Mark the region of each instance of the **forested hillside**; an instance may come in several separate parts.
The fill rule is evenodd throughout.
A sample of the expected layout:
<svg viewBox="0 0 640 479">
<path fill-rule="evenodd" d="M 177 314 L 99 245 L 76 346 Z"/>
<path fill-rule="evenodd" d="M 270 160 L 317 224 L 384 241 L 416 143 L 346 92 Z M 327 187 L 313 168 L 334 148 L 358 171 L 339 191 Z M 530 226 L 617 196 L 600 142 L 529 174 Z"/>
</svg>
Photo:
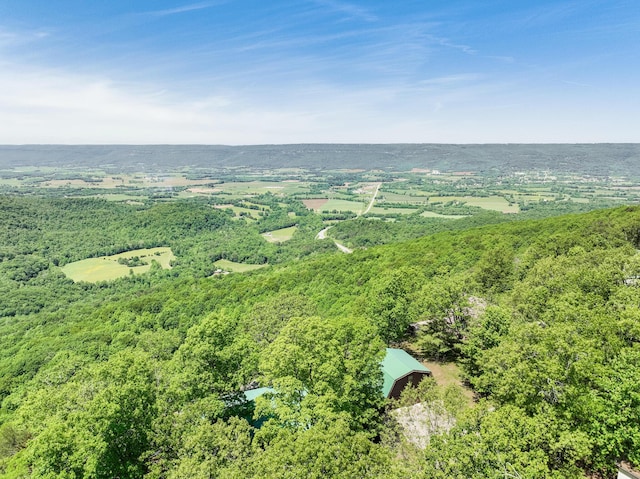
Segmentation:
<svg viewBox="0 0 640 479">
<path fill-rule="evenodd" d="M 346 256 L 314 237 L 322 222 L 299 209 L 298 230 L 289 243 L 266 243 L 259 232 L 285 223 L 288 213 L 274 200 L 269 215 L 252 225 L 232 221 L 230 215 L 197 201 L 119 206 L 97 200 L 5 198 L 1 201 L 0 368 L 0 471 L 4 477 L 125 478 L 296 478 L 585 477 L 591 473 L 609 477 L 620 459 L 640 467 L 640 242 L 640 208 L 627 207 L 539 220 L 519 221 L 443 232 L 400 243 L 371 247 Z M 459 363 L 476 399 L 467 402 L 456 388 L 441 388 L 428 381 L 394 405 L 382 397 L 380 364 L 385 346 L 403 344 L 427 359 Z M 172 268 L 94 284 L 70 281 L 59 268 L 72 261 L 150 246 L 169 246 L 177 258 Z M 423 421 L 446 416 L 448 427 L 434 428 L 424 449 L 408 442 L 390 409 L 420 400 L 430 408 Z M 252 263 L 267 263 L 270 267 L 244 274 L 214 275 L 214 260 L 233 257 Z M 248 405 L 240 391 L 258 386 L 272 386 L 275 392 Z M 410 324 L 421 323 L 415 335 Z"/>
</svg>

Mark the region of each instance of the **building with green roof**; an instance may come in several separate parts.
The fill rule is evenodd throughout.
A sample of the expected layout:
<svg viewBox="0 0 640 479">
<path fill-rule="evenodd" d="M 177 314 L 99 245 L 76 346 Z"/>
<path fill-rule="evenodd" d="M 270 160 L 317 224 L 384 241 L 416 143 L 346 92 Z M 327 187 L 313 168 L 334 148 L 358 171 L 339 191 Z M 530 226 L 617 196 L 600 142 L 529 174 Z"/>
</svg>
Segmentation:
<svg viewBox="0 0 640 479">
<path fill-rule="evenodd" d="M 424 377 L 431 375 L 431 371 L 402 349 L 387 348 L 385 357 L 381 365 L 384 379 L 382 392 L 386 398 L 399 398 L 403 389 L 409 385 L 417 386 Z"/>
<path fill-rule="evenodd" d="M 424 377 L 431 375 L 431 371 L 402 349 L 387 348 L 385 357 L 381 364 L 381 368 L 383 373 L 383 381 L 382 394 L 387 398 L 399 398 L 403 389 L 409 385 L 417 386 Z M 258 397 L 268 392 L 276 392 L 271 387 L 262 387 L 252 390 L 244 391 L 244 396 L 248 402 L 252 402 Z"/>
</svg>

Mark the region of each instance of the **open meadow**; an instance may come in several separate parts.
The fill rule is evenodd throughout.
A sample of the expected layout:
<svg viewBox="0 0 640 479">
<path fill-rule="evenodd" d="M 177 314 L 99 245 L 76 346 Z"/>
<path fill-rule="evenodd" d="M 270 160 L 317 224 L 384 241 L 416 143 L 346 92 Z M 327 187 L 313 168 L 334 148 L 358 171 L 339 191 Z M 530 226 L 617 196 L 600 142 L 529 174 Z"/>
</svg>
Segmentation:
<svg viewBox="0 0 640 479">
<path fill-rule="evenodd" d="M 268 242 L 275 243 L 280 243 L 288 240 L 292 238 L 297 229 L 296 225 L 291 227 L 289 227 L 263 233 L 262 235 Z"/>
<path fill-rule="evenodd" d="M 146 249 L 140 249 L 109 256 L 87 259 L 70 263 L 61 268 L 64 274 L 75 282 L 91 282 L 108 281 L 123 277 L 129 274 L 141 274 L 150 270 L 153 261 L 157 262 L 159 266 L 165 269 L 171 268 L 171 262 L 175 257 L 169 247 L 157 247 Z"/>
<path fill-rule="evenodd" d="M 267 264 L 250 264 L 234 262 L 226 259 L 222 259 L 215 262 L 214 265 L 221 270 L 224 271 L 241 273 L 255 270 L 263 268 L 267 266 Z"/>
</svg>

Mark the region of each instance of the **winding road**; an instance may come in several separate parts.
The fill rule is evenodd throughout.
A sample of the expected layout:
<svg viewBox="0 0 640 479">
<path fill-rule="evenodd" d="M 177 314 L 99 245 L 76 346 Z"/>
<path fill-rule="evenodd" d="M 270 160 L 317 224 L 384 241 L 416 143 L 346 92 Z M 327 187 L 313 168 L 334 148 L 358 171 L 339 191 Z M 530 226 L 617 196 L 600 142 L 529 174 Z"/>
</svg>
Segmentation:
<svg viewBox="0 0 640 479">
<path fill-rule="evenodd" d="M 333 240 L 335 245 L 339 249 L 343 252 L 348 254 L 353 252 L 353 251 L 335 240 Z M 327 238 L 326 234 L 327 232 L 331 227 L 330 225 L 329 227 L 325 228 L 318 233 L 316 237 L 316 239 L 318 239 L 322 240 Z"/>
<path fill-rule="evenodd" d="M 382 183 L 376 183 L 376 188 L 372 198 L 364 212 L 357 215 L 360 216 L 366 214 L 370 211 L 374 204 L 380 188 Z M 348 254 L 352 253 L 354 251 L 349 248 L 343 245 L 335 240 L 333 240 L 337 248 L 341 251 Z M 330 226 L 323 229 L 316 235 L 316 239 L 322 240 L 327 238 L 327 231 L 332 227 Z"/>
</svg>

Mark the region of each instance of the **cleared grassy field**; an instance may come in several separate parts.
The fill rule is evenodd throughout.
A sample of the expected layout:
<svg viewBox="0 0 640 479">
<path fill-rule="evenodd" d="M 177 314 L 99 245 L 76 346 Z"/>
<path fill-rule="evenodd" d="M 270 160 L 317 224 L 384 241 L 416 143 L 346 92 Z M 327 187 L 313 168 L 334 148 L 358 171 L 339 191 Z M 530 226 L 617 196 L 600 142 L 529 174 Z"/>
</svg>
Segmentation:
<svg viewBox="0 0 640 479">
<path fill-rule="evenodd" d="M 236 218 L 240 218 L 242 213 L 244 213 L 244 217 L 248 217 L 248 218 L 253 220 L 257 220 L 259 216 L 259 210 L 250 209 L 236 206 L 228 204 L 230 205 L 214 205 L 214 208 L 219 209 L 228 209 L 232 210 Z"/>
<path fill-rule="evenodd" d="M 393 203 L 423 204 L 427 204 L 427 199 L 423 196 L 412 196 L 404 194 L 392 192 L 380 191 L 379 196 L 383 197 L 385 201 Z"/>
<path fill-rule="evenodd" d="M 135 250 L 115 255 L 87 259 L 68 264 L 61 268 L 63 273 L 75 282 L 81 281 L 94 283 L 100 281 L 107 281 L 127 276 L 132 270 L 134 274 L 141 274 L 147 272 L 151 267 L 151 261 L 154 260 L 159 263 L 162 268 L 169 269 L 171 260 L 176 259 L 170 248 L 164 247 L 156 247 L 158 248 L 143 249 Z M 118 263 L 118 259 L 122 258 L 129 259 L 137 256 L 143 264 L 139 266 L 132 267 Z"/>
<path fill-rule="evenodd" d="M 118 202 L 125 201 L 129 201 L 140 202 L 145 200 L 149 197 L 145 196 L 139 196 L 123 194 L 100 194 L 95 197 L 106 199 L 104 200 Z"/>
<path fill-rule="evenodd" d="M 297 226 L 293 226 L 291 227 L 285 228 L 264 233 L 261 235 L 268 241 L 274 243 L 278 243 L 286 241 L 290 239 L 293 235 L 297 229 Z"/>
<path fill-rule="evenodd" d="M 429 211 L 425 211 L 419 216 L 430 218 L 454 219 L 459 219 L 467 217 L 469 215 L 444 215 Z"/>
<path fill-rule="evenodd" d="M 240 273 L 254 270 L 262 268 L 267 266 L 267 264 L 256 265 L 252 264 L 238 263 L 223 259 L 222 259 L 215 262 L 214 264 L 216 267 L 225 271 L 234 272 Z"/>
<path fill-rule="evenodd" d="M 218 190 L 223 192 L 241 196 L 248 195 L 256 195 L 270 192 L 274 194 L 283 194 L 288 195 L 309 192 L 308 184 L 293 181 L 273 182 L 252 181 L 250 182 L 231 182 L 218 185 Z"/>
<path fill-rule="evenodd" d="M 321 208 L 321 211 L 331 211 L 335 210 L 340 211 L 351 211 L 359 214 L 363 211 L 365 207 L 364 203 L 346 200 L 331 199 L 324 203 Z"/>
<path fill-rule="evenodd" d="M 0 178 L 0 185 L 14 186 L 15 187 L 20 186 L 24 183 L 22 181 L 16 178 Z"/>
<path fill-rule="evenodd" d="M 461 203 L 464 203 L 470 206 L 474 206 L 490 210 L 500 211 L 506 213 L 519 213 L 519 206 L 516 204 L 511 205 L 501 196 L 478 197 L 464 196 L 466 197 L 454 196 L 434 196 L 429 199 L 429 203 L 446 203 L 452 201 L 457 201 Z"/>
<path fill-rule="evenodd" d="M 317 199 L 308 199 L 302 200 L 303 204 L 309 209 L 315 210 L 316 211 L 320 211 L 322 210 L 324 205 L 329 201 L 328 198 L 321 198 Z"/>
<path fill-rule="evenodd" d="M 533 202 L 538 202 L 546 200 L 551 201 L 555 199 L 555 196 L 551 195 L 526 194 L 513 194 L 514 198 L 518 201 Z"/>
<path fill-rule="evenodd" d="M 379 206 L 375 206 L 368 212 L 374 214 L 410 214 L 419 210 L 412 208 L 386 208 Z"/>
</svg>

